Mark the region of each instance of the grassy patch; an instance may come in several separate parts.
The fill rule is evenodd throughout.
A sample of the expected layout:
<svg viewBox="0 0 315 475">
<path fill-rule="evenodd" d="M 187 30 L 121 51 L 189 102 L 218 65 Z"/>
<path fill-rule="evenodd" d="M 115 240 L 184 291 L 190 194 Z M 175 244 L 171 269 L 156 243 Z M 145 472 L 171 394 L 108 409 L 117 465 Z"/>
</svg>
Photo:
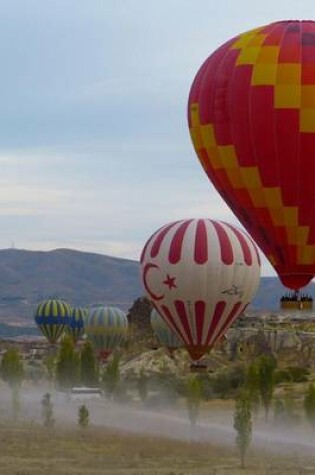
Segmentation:
<svg viewBox="0 0 315 475">
<path fill-rule="evenodd" d="M 246 470 L 240 471 L 237 453 L 234 448 L 213 446 L 209 444 L 180 442 L 163 438 L 133 435 L 126 433 L 115 432 L 100 428 L 90 428 L 84 433 L 77 428 L 69 429 L 57 428 L 50 432 L 40 426 L 27 424 L 15 427 L 0 426 L 0 457 L 1 475 L 143 475 L 207 475 L 268 474 L 277 475 L 285 473 L 289 475 L 298 474 L 300 469 L 298 461 L 289 455 L 285 457 L 268 456 L 251 451 L 248 457 L 248 465 Z M 305 460 L 306 464 L 311 464 L 311 460 Z"/>
</svg>

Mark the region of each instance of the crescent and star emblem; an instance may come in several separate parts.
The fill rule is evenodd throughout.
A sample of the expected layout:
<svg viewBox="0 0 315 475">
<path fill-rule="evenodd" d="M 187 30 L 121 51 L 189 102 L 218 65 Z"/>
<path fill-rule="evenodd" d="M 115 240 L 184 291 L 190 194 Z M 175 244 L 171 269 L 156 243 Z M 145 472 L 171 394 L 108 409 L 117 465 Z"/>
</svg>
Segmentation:
<svg viewBox="0 0 315 475">
<path fill-rule="evenodd" d="M 148 283 L 149 278 L 149 272 L 153 269 L 160 270 L 159 266 L 155 264 L 151 263 L 147 263 L 144 268 L 143 271 L 143 280 L 144 286 L 146 290 L 152 299 L 157 301 L 163 299 L 165 294 L 157 294 L 153 292 Z M 172 277 L 167 272 L 166 277 L 166 279 L 162 283 L 170 289 L 168 290 L 172 290 L 172 288 L 177 288 L 177 286 L 175 282 L 176 281 L 176 277 Z"/>
<path fill-rule="evenodd" d="M 166 280 L 163 281 L 163 284 L 167 285 L 171 291 L 172 288 L 177 288 L 177 285 L 175 283 L 176 278 L 175 277 L 171 277 L 168 273 L 167 276 Z"/>
</svg>

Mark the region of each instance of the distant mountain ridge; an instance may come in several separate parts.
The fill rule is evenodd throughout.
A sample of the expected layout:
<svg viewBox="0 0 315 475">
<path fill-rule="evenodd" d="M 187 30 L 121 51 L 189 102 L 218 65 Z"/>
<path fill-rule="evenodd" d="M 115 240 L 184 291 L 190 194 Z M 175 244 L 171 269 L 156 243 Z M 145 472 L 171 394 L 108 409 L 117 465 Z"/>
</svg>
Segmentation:
<svg viewBox="0 0 315 475">
<path fill-rule="evenodd" d="M 117 305 L 123 308 L 130 306 L 135 299 L 143 294 L 139 273 L 139 264 L 135 261 L 117 258 L 94 253 L 90 253 L 67 249 L 58 249 L 50 251 L 33 251 L 12 249 L 0 250 L 0 317 L 2 318 L 5 313 L 25 317 L 39 301 L 49 298 L 59 298 L 64 299 L 74 306 L 83 306 L 97 304 Z"/>
<path fill-rule="evenodd" d="M 27 321 L 32 319 L 34 309 L 39 301 L 49 298 L 63 298 L 74 306 L 86 306 L 95 304 L 110 305 L 116 305 L 126 310 L 130 308 L 135 299 L 144 295 L 144 291 L 140 278 L 139 265 L 137 261 L 112 257 L 100 254 L 84 252 L 68 249 L 58 249 L 50 251 L 33 251 L 14 249 L 0 250 L 0 320 L 7 322 L 12 319 Z M 287 291 L 276 277 L 262 277 L 259 289 L 250 308 L 258 310 L 275 310 L 279 308 L 279 299 Z M 302 291 L 315 294 L 315 284 L 312 283 Z"/>
</svg>

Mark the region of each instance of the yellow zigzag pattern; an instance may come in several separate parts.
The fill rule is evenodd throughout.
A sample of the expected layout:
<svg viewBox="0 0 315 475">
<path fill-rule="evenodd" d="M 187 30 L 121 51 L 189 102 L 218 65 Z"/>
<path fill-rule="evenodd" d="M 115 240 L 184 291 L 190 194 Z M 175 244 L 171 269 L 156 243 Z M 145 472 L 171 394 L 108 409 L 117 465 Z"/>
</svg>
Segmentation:
<svg viewBox="0 0 315 475">
<path fill-rule="evenodd" d="M 260 33 L 261 27 L 241 35 L 233 44 L 230 49 L 239 50 L 236 65 L 252 65 L 251 86 L 274 86 L 274 107 L 277 109 L 285 109 L 289 108 L 299 109 L 299 128 L 300 132 L 315 132 L 315 85 L 301 85 L 301 63 L 279 63 L 278 60 L 280 50 L 280 46 L 276 46 L 262 45 L 268 35 Z"/>
<path fill-rule="evenodd" d="M 275 227 L 280 226 L 285 228 L 289 245 L 297 246 L 297 263 L 306 265 L 314 263 L 315 257 L 315 246 L 307 244 L 309 233 L 309 227 L 299 225 L 298 208 L 284 205 L 281 190 L 279 187 L 268 188 L 263 186 L 259 170 L 257 166 L 249 167 L 243 167 L 239 165 L 235 149 L 233 145 L 221 146 L 216 144 L 213 125 L 209 124 L 205 125 L 200 125 L 199 112 L 199 107 L 196 103 L 191 105 L 191 111 L 190 111 L 192 126 L 190 130 L 191 137 L 197 153 L 204 148 L 207 152 L 208 162 L 206 162 L 199 152 L 199 158 L 204 169 L 207 170 L 210 164 L 212 169 L 216 170 L 220 169 L 224 170 L 233 190 L 242 189 L 246 190 L 252 202 L 253 208 L 263 208 L 267 209 Z M 271 262 L 276 266 L 276 260 L 275 256 L 268 256 Z"/>
</svg>

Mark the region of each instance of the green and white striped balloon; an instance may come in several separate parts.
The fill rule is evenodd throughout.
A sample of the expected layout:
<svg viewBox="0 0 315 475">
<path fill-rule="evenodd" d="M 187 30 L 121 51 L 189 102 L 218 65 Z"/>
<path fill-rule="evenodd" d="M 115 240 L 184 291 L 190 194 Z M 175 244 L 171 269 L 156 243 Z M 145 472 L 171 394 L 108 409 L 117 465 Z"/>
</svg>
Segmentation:
<svg viewBox="0 0 315 475">
<path fill-rule="evenodd" d="M 128 325 L 128 321 L 125 313 L 120 309 L 113 307 L 98 307 L 91 310 L 87 320 L 85 331 L 86 334 L 93 344 L 101 360 L 106 360 L 110 353 L 125 341 L 127 335 Z"/>
<path fill-rule="evenodd" d="M 50 344 L 55 344 L 59 339 L 63 333 L 64 329 L 68 324 L 70 320 L 71 313 L 71 309 L 70 305 L 62 300 L 53 299 L 49 299 L 40 303 L 39 303 L 35 312 L 34 318 L 37 325 L 42 334 L 46 337 Z"/>
<path fill-rule="evenodd" d="M 83 336 L 85 329 L 85 322 L 88 315 L 88 310 L 84 308 L 76 307 L 72 308 L 71 315 L 69 322 L 65 329 L 65 332 L 72 338 L 74 343 L 78 343 L 76 342 Z"/>
<path fill-rule="evenodd" d="M 156 309 L 151 310 L 150 318 L 151 326 L 161 345 L 166 348 L 170 351 L 183 347 L 184 343 L 166 323 Z"/>
</svg>

